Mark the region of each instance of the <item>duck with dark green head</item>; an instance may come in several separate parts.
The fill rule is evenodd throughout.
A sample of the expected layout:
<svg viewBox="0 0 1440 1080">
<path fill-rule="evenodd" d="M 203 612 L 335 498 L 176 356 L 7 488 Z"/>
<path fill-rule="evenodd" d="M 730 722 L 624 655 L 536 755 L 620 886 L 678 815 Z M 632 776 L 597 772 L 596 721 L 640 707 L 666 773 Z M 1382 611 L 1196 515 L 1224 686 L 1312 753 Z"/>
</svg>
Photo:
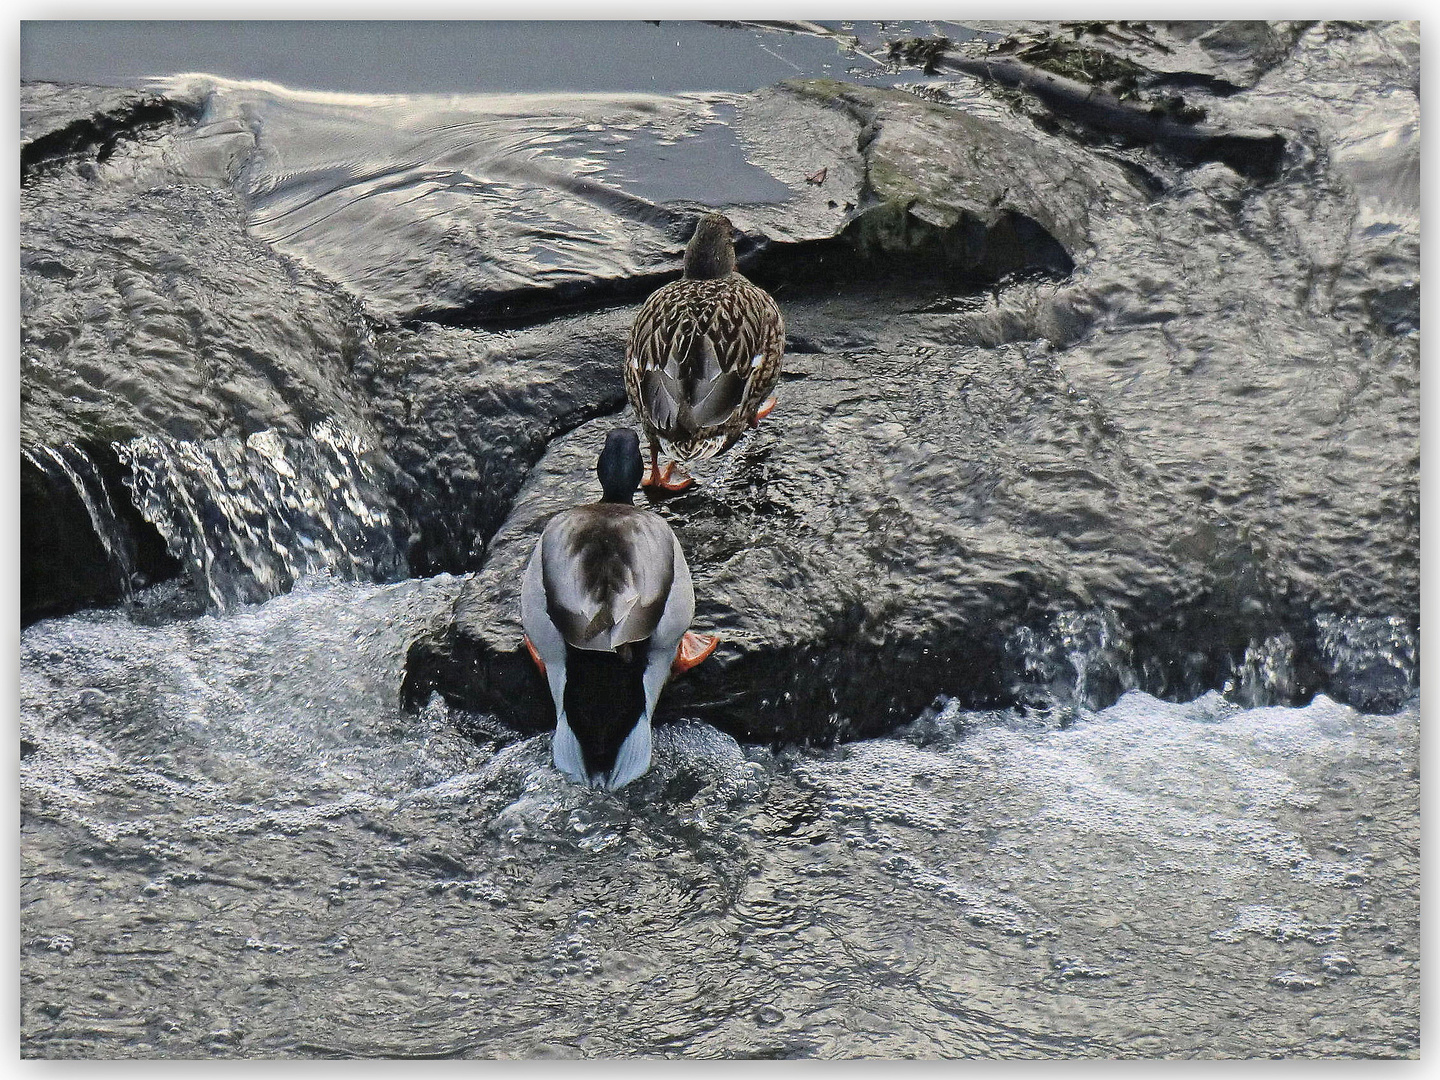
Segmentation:
<svg viewBox="0 0 1440 1080">
<path fill-rule="evenodd" d="M 521 611 L 526 646 L 548 684 L 557 716 L 552 755 L 557 768 L 575 781 L 612 791 L 646 773 L 651 758 L 651 722 L 659 695 L 671 675 L 696 665 L 714 650 L 719 638 L 688 632 L 695 606 L 691 574 L 685 556 L 670 526 L 658 514 L 632 505 L 644 468 L 637 436 L 629 428 L 610 431 L 596 467 L 603 491 L 601 500 L 558 513 L 546 526 L 525 569 L 521 592 Z"/>
<path fill-rule="evenodd" d="M 713 212 L 701 218 L 686 249 L 683 276 L 654 292 L 640 309 L 630 334 L 624 371 L 628 395 L 649 441 L 650 469 L 642 483 L 649 488 L 677 491 L 690 487 L 694 479 L 677 469 L 677 463 L 712 457 L 727 450 L 776 405 L 772 392 L 779 378 L 785 337 L 784 321 L 773 297 L 738 273 L 734 247 L 734 228 L 726 216 Z M 662 445 L 673 460 L 661 472 L 658 459 Z"/>
</svg>

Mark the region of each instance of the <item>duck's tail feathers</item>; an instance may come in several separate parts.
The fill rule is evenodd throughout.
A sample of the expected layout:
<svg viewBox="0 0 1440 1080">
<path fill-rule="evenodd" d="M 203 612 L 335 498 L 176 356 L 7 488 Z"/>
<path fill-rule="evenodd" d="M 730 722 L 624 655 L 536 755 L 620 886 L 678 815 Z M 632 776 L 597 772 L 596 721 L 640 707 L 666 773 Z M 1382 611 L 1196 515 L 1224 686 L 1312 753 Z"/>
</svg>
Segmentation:
<svg viewBox="0 0 1440 1080">
<path fill-rule="evenodd" d="M 696 333 L 670 350 L 663 364 L 647 370 L 638 382 L 643 407 L 663 437 L 682 437 L 725 423 L 741 405 L 747 389 L 748 371 L 738 373 L 723 361 L 709 334 Z"/>
<path fill-rule="evenodd" d="M 643 681 L 649 657 L 649 641 L 622 646 L 617 652 L 581 649 L 566 645 L 566 679 L 563 716 L 557 723 L 553 754 L 557 768 L 577 781 L 612 790 L 644 774 L 650 763 L 650 728 Z"/>
<path fill-rule="evenodd" d="M 635 724 L 620 746 L 609 774 L 597 785 L 613 791 L 619 789 L 647 772 L 651 764 L 652 750 L 651 724 L 648 717 L 642 716 Z"/>
<path fill-rule="evenodd" d="M 726 451 L 737 442 L 744 432 L 732 434 L 721 434 L 701 438 L 664 441 L 665 451 L 676 461 L 681 463 L 712 458 Z"/>
</svg>

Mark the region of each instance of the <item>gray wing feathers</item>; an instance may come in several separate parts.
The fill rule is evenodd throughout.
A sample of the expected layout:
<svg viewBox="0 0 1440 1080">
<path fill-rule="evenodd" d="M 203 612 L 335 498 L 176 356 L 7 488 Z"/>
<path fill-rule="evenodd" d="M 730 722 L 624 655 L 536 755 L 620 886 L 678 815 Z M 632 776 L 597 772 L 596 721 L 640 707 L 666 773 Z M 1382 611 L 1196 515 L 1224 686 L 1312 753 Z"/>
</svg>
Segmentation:
<svg viewBox="0 0 1440 1080">
<path fill-rule="evenodd" d="M 721 423 L 741 404 L 746 387 L 746 379 L 724 365 L 710 334 L 692 332 L 689 337 L 676 342 L 664 358 L 663 363 L 645 371 L 641 383 L 642 400 L 657 428 L 662 431 L 694 431 Z"/>
<path fill-rule="evenodd" d="M 674 651 L 693 620 L 695 607 L 695 600 L 691 572 L 678 540 L 672 533 L 674 569 L 674 579 L 663 615 L 654 630 L 653 638 L 656 649 L 673 658 Z"/>
<path fill-rule="evenodd" d="M 543 555 L 544 539 L 543 534 L 525 568 L 521 592 L 521 611 L 523 628 L 543 660 L 548 665 L 565 662 L 564 640 L 547 615 L 547 603 L 543 578 Z"/>
<path fill-rule="evenodd" d="M 541 544 L 542 572 L 546 611 L 566 642 L 577 648 L 612 651 L 624 644 L 651 638 L 664 612 L 675 574 L 675 535 L 660 517 L 637 508 L 593 506 L 577 508 L 557 516 L 546 529 Z"/>
</svg>

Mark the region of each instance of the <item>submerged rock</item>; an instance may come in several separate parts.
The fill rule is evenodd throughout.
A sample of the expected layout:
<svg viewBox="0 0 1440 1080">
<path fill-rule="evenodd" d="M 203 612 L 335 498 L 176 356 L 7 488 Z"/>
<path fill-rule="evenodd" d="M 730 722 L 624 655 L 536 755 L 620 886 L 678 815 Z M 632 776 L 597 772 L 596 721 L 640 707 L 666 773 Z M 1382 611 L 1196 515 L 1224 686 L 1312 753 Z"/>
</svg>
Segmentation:
<svg viewBox="0 0 1440 1080">
<path fill-rule="evenodd" d="M 112 443 L 148 433 L 198 439 L 274 428 L 297 435 L 321 419 L 343 419 L 351 428 L 364 428 L 365 406 L 348 381 L 348 367 L 369 345 L 366 329 L 342 298 L 245 234 L 236 204 L 229 195 L 178 184 L 136 191 L 67 173 L 26 186 L 21 197 L 21 285 L 22 441 L 48 443 L 101 439 Z"/>
<path fill-rule="evenodd" d="M 1008 40 L 982 56 L 951 55 L 943 49 L 926 60 L 926 71 L 936 66 L 1031 94 L 1056 116 L 1075 121 L 1093 130 L 1142 145 L 1152 146 L 1188 162 L 1221 161 L 1252 178 L 1266 180 L 1277 176 L 1286 150 L 1285 138 L 1273 132 L 1228 130 L 1204 124 L 1205 110 L 1171 93 L 1152 94 L 1141 100 L 1136 95 L 1142 83 L 1168 85 L 1175 77 L 1163 81 L 1135 63 L 1099 49 L 1045 36 L 1012 56 L 1005 53 L 1021 48 L 1018 42 Z"/>
<path fill-rule="evenodd" d="M 88 87 L 29 81 L 21 86 L 21 186 L 40 174 L 55 171 L 67 163 L 85 160 L 106 161 L 122 142 L 152 138 L 168 128 L 195 120 L 199 111 L 187 103 L 173 101 L 154 94 L 118 88 Z"/>
</svg>

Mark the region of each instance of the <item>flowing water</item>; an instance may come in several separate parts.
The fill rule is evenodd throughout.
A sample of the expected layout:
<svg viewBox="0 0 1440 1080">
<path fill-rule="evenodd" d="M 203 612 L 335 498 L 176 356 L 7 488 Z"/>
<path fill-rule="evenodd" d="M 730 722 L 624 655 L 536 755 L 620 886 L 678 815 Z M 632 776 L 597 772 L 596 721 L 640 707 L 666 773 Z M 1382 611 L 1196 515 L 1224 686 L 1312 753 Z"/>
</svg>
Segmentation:
<svg viewBox="0 0 1440 1080">
<path fill-rule="evenodd" d="M 1020 633 L 1013 642 L 1015 670 L 1034 677 L 1029 706 L 978 712 L 943 698 L 886 737 L 831 748 L 741 744 L 693 720 L 659 729 L 651 773 L 614 795 L 568 784 L 549 764 L 549 735 L 525 737 L 436 698 L 402 709 L 400 688 L 410 643 L 446 618 L 462 578 L 411 578 L 389 462 L 342 424 L 277 425 L 241 438 L 144 436 L 118 444 L 133 499 L 189 573 L 188 583 L 141 588 L 126 606 L 48 619 L 20 634 L 22 1052 L 27 1056 L 1416 1056 L 1419 1054 L 1418 98 L 1393 72 L 1404 67 L 1419 31 L 1386 31 L 1295 43 L 1289 68 L 1236 99 L 1237 117 L 1301 132 L 1283 180 L 1258 195 L 1217 164 L 1168 178 L 1165 198 L 1117 216 L 1059 286 L 1020 282 L 986 295 L 929 299 L 915 313 L 918 334 L 980 350 L 1039 337 L 1070 385 L 1093 388 L 1180 512 L 1214 496 L 1294 566 L 1296 586 L 1342 607 L 1375 579 L 1356 570 L 1404 554 L 1390 584 L 1352 604 L 1367 614 L 1321 614 L 1312 621 L 1319 661 L 1360 709 L 1321 695 L 1294 705 L 1296 643 L 1285 631 L 1260 635 L 1231 678 L 1193 700 L 1170 702 L 1137 690 L 1124 643 L 1104 609 L 1057 618 L 1051 637 Z M 256 82 L 289 72 L 156 65 L 115 73 L 194 94 L 207 111 L 184 137 L 164 146 L 167 164 L 200 184 L 234 187 L 251 234 L 398 309 L 446 263 L 445 223 L 404 215 L 422 195 L 495 222 L 505 250 L 534 241 L 516 265 L 537 278 L 642 272 L 673 254 L 673 222 L 643 210 L 706 193 L 696 162 L 719 162 L 713 181 L 757 213 L 783 196 L 732 128 L 734 94 L 797 73 L 919 80 L 837 52 L 822 36 L 689 26 L 656 84 L 504 83 L 470 99 L 442 73 L 398 95 L 381 77 L 302 91 Z M 133 557 L 117 538 L 115 497 L 83 450 L 71 444 L 26 448 L 35 469 L 72 487 L 127 583 Z M 336 245 L 310 224 L 373 205 L 392 207 L 375 244 Z M 717 42 L 746 43 L 727 83 L 698 62 Z M 551 190 L 536 218 L 495 216 L 516 191 Z M 1379 505 L 1345 502 L 1352 475 L 1384 477 Z M 142 189 L 146 170 L 118 154 L 100 173 Z M 469 289 L 486 289 L 510 272 L 502 264 L 467 269 Z M 1187 395 L 1215 407 L 1201 430 L 1176 406 Z M 107 317 L 76 314 L 74 337 L 84 341 Z M 597 223 L 597 237 L 576 239 L 577 214 Z M 605 199 L 579 181 L 603 173 Z M 1315 414 L 1334 419 L 1313 446 Z"/>
<path fill-rule="evenodd" d="M 1411 1055 L 1418 1051 L 1418 706 L 1371 716 L 1319 696 L 1306 708 L 1242 708 L 1213 693 L 1180 705 L 1132 691 L 1104 710 L 965 712 L 943 703 L 891 737 L 820 750 L 748 747 L 703 724 L 661 728 L 652 772 L 614 796 L 573 786 L 549 765 L 549 736 L 517 740 L 482 717 L 451 713 L 437 698 L 417 714 L 400 711 L 397 689 L 407 641 L 446 607 L 459 579 L 443 577 L 376 586 L 310 578 L 265 605 L 150 626 L 114 610 L 36 624 L 22 643 L 23 940 L 25 1052 L 34 1056 L 500 1055 Z"/>
</svg>

